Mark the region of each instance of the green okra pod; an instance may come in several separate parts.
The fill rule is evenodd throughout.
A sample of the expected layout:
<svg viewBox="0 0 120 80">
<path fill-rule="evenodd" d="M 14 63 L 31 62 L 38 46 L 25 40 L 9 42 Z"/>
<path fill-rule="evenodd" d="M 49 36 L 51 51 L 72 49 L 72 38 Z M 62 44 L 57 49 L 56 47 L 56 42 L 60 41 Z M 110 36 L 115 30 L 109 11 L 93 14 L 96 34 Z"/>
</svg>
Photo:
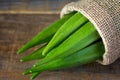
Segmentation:
<svg viewBox="0 0 120 80">
<path fill-rule="evenodd" d="M 42 54 L 42 52 L 45 47 L 45 45 L 43 46 L 32 53 L 27 55 L 23 57 L 22 57 L 20 61 L 23 62 L 34 60 L 40 59 L 44 57 Z"/>
<path fill-rule="evenodd" d="M 31 68 L 31 69 L 24 71 L 27 72 L 32 73 L 37 72 L 37 73 L 50 70 L 54 70 L 68 68 L 81 65 L 89 63 L 94 62 L 97 60 L 102 59 L 102 56 L 105 51 L 104 46 L 102 42 L 102 41 L 98 42 L 97 42 L 91 45 L 90 45 L 87 47 L 75 53 L 70 55 L 63 58 L 60 58 L 53 61 L 49 62 L 45 64 L 43 64 L 40 66 Z"/>
<path fill-rule="evenodd" d="M 66 39 L 66 37 L 67 37 L 77 29 L 87 22 L 88 20 L 88 19 L 78 12 L 70 18 L 68 18 L 70 19 L 66 21 L 58 30 L 48 44 L 45 49 L 44 49 L 42 54 L 45 55 L 46 54 L 53 48 Z"/>
<path fill-rule="evenodd" d="M 35 79 L 41 72 L 36 72 L 32 74 L 31 79 Z"/>
<path fill-rule="evenodd" d="M 29 49 L 30 48 L 43 43 L 50 41 L 53 36 L 56 32 L 64 23 L 65 22 L 72 16 L 76 13 L 74 12 L 73 12 L 69 14 L 66 14 L 63 18 L 58 20 L 54 23 L 50 25 L 50 26 L 46 28 L 42 31 L 37 34 L 34 38 L 31 38 L 33 39 L 28 42 L 23 46 L 22 47 L 22 48 L 18 50 L 18 54 L 20 54 Z"/>
<path fill-rule="evenodd" d="M 33 79 L 37 77 L 38 75 L 44 71 L 48 71 L 62 69 L 73 67 L 89 63 L 94 62 L 97 60 L 102 59 L 102 57 L 105 51 L 104 44 L 103 46 L 102 40 L 98 41 L 99 38 L 100 40 L 100 36 L 94 26 L 88 19 L 78 12 L 73 12 L 71 13 L 66 15 L 61 19 L 60 19 L 42 31 L 26 44 L 18 51 L 19 54 L 25 51 L 30 48 L 40 44 L 47 43 L 49 43 L 48 44 L 28 55 L 23 57 L 22 58 L 21 60 L 22 62 L 29 61 L 37 59 L 39 60 L 33 67 L 25 71 L 24 72 L 23 74 L 25 75 L 33 73 L 32 74 L 31 79 Z"/>
<path fill-rule="evenodd" d="M 75 32 L 62 43 L 57 47 L 48 53 L 44 58 L 37 62 L 34 66 L 39 66 L 37 65 L 43 64 L 50 61 L 55 60 L 55 59 L 64 57 L 74 53 L 75 52 L 87 46 L 100 38 L 100 37 L 94 26 L 91 22 L 88 22 L 85 24 L 79 29 Z"/>
</svg>

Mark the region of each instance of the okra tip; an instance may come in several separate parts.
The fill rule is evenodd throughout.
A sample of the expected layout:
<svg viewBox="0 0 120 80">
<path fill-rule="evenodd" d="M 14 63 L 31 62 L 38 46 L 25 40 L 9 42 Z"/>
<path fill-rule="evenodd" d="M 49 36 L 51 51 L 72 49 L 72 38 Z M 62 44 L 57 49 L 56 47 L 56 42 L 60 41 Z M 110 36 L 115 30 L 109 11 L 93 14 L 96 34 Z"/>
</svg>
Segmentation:
<svg viewBox="0 0 120 80">
<path fill-rule="evenodd" d="M 17 52 L 17 54 L 21 54 L 23 52 L 20 48 Z"/>
<path fill-rule="evenodd" d="M 20 61 L 20 62 L 24 62 L 21 58 Z"/>
<path fill-rule="evenodd" d="M 30 73 L 33 73 L 32 69 L 31 71 L 30 69 Z"/>
<path fill-rule="evenodd" d="M 29 78 L 32 80 L 36 78 L 39 74 L 40 73 L 33 73 L 31 77 Z"/>
<path fill-rule="evenodd" d="M 32 48 L 27 44 L 23 46 L 16 52 L 19 54 L 21 54 L 30 48 Z"/>
<path fill-rule="evenodd" d="M 18 49 L 17 54 L 20 54 L 20 50 L 19 51 Z"/>
<path fill-rule="evenodd" d="M 23 71 L 22 75 L 26 75 L 25 71 L 24 73 Z"/>
<path fill-rule="evenodd" d="M 26 62 L 26 60 L 22 59 L 20 59 L 20 62 Z"/>
<path fill-rule="evenodd" d="M 44 57 L 47 53 L 46 48 L 45 48 L 42 53 L 42 54 Z"/>
<path fill-rule="evenodd" d="M 26 75 L 31 73 L 31 72 L 30 68 L 29 70 L 26 70 L 21 74 Z"/>
<path fill-rule="evenodd" d="M 34 63 L 33 67 L 37 67 L 36 63 L 35 65 Z"/>
<path fill-rule="evenodd" d="M 33 80 L 34 78 L 35 77 L 31 76 L 30 79 Z"/>
</svg>

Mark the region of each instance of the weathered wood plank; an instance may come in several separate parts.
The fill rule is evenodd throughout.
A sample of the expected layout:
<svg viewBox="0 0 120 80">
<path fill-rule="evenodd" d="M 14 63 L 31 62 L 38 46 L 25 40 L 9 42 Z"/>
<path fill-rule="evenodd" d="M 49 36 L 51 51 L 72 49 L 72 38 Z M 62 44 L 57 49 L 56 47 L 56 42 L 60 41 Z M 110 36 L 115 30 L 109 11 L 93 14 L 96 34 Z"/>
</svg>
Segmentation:
<svg viewBox="0 0 120 80">
<path fill-rule="evenodd" d="M 103 74 L 95 73 L 90 74 L 92 73 L 78 72 L 71 72 L 73 73 L 67 72 L 63 72 L 59 71 L 61 72 L 48 72 L 50 73 L 46 72 L 45 72 L 42 74 L 36 79 L 34 80 L 119 80 L 120 78 L 120 74 L 116 75 L 117 74 L 112 75 L 114 74 L 105 74 L 107 73 Z M 29 77 L 31 76 L 24 76 L 20 73 L 22 72 L 2 72 L 4 73 L 0 73 L 0 79 L 3 80 L 30 80 Z"/>
<path fill-rule="evenodd" d="M 49 15 L 41 14 L 37 15 L 31 14 L 27 15 L 23 14 L 11 14 L 13 15 L 7 14 L 2 14 L 4 15 L 0 15 L 0 80 L 29 80 L 29 76 L 23 76 L 22 74 L 23 70 L 24 70 L 32 66 L 35 61 L 30 62 L 26 63 L 22 63 L 19 61 L 21 57 L 22 56 L 30 53 L 34 50 L 38 48 L 38 47 L 30 49 L 30 50 L 21 55 L 16 54 L 17 51 L 20 47 L 34 36 L 45 27 L 53 22 L 60 17 L 58 16 L 60 15 L 53 14 Z M 65 70 L 60 70 L 49 72 L 45 72 L 40 75 L 36 80 L 48 80 L 46 79 L 53 80 L 119 80 L 120 78 L 120 60 L 119 58 L 116 62 L 108 66 L 103 66 L 97 63 L 94 63 L 85 65 L 75 68 L 73 68 Z"/>
<path fill-rule="evenodd" d="M 38 14 L 43 13 L 49 14 L 54 13 L 59 13 L 64 5 L 70 2 L 75 1 L 79 1 L 77 0 L 1 0 L 0 3 L 0 13 L 20 13 L 18 14 L 23 13 L 30 13 L 28 14 L 33 13 L 40 13 Z"/>
</svg>

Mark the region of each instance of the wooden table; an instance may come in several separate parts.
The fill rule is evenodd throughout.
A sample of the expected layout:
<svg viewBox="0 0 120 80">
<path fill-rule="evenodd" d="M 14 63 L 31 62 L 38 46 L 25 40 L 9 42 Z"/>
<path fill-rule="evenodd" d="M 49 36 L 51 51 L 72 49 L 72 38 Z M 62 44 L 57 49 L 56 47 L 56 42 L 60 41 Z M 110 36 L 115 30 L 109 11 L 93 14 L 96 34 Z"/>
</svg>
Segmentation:
<svg viewBox="0 0 120 80">
<path fill-rule="evenodd" d="M 64 6 L 68 3 L 76 1 L 79 1 L 77 0 L 0 0 L 0 14 L 3 13 L 19 13 L 17 14 L 24 13 L 35 13 L 33 14 L 40 13 L 38 14 L 43 13 L 51 13 L 49 14 L 54 13 L 59 13 L 63 7 Z"/>
<path fill-rule="evenodd" d="M 32 53 L 30 52 L 37 49 L 37 47 L 33 48 L 21 55 L 16 54 L 17 50 L 25 43 L 38 33 L 40 31 L 47 26 L 60 17 L 56 14 L 35 14 L 1 14 L 0 17 L 0 80 L 29 80 L 29 77 L 31 76 L 23 76 L 22 73 L 24 70 L 32 66 L 36 61 L 22 63 L 19 61 L 21 57 L 27 54 Z M 116 62 L 108 66 L 103 66 L 97 63 L 88 64 L 86 65 L 80 66 L 76 68 L 66 69 L 68 70 L 60 70 L 48 72 L 44 72 L 37 77 L 36 80 L 120 80 L 120 60 L 119 58 Z"/>
</svg>

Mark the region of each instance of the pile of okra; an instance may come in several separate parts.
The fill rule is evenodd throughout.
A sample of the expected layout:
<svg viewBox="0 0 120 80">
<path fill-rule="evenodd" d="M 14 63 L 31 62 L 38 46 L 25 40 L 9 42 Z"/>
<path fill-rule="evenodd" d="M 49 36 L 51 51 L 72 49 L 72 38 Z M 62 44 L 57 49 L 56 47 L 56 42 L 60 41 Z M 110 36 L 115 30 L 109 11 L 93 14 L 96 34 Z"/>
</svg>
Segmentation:
<svg viewBox="0 0 120 80">
<path fill-rule="evenodd" d="M 92 23 L 85 17 L 80 13 L 78 12 L 71 12 L 71 13 L 64 15 L 64 17 L 56 21 L 52 24 L 40 32 L 23 46 L 22 48 L 18 50 L 18 54 L 20 54 L 33 47 L 42 44 L 42 47 L 41 47 L 35 51 L 32 52 L 32 53 L 22 57 L 20 61 L 23 62 L 25 62 L 33 60 L 38 60 L 38 62 L 33 65 L 30 69 L 24 71 L 23 73 L 24 75 L 31 74 L 31 79 L 33 79 L 37 77 L 40 73 L 44 71 L 48 71 L 62 69 L 73 67 L 89 63 L 94 62 L 97 60 L 102 59 L 102 55 L 103 55 L 105 51 L 103 43 L 101 38 L 99 34 Z"/>
</svg>

